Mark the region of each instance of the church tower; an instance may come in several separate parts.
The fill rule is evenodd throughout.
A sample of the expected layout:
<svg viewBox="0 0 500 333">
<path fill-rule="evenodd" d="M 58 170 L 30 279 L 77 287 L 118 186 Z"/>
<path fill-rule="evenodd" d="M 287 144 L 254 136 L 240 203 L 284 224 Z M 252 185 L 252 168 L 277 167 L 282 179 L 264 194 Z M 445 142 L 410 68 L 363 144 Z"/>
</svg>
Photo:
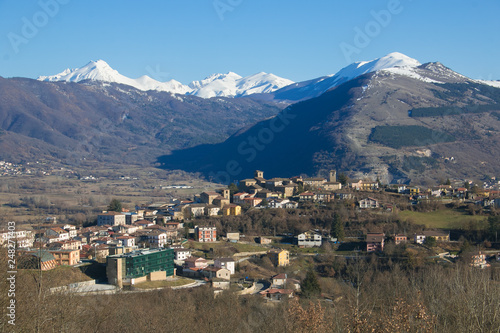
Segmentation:
<svg viewBox="0 0 500 333">
<path fill-rule="evenodd" d="M 329 182 L 337 182 L 336 174 L 336 170 L 330 170 L 329 177 Z"/>
</svg>

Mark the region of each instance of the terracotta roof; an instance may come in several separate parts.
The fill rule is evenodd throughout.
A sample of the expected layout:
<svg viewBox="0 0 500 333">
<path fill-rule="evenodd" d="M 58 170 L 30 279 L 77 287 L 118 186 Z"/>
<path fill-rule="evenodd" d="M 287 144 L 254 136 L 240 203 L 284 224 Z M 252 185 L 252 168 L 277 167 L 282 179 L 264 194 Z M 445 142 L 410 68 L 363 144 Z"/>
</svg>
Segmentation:
<svg viewBox="0 0 500 333">
<path fill-rule="evenodd" d="M 273 279 L 287 279 L 287 274 L 283 273 L 276 275 L 271 278 Z"/>
</svg>

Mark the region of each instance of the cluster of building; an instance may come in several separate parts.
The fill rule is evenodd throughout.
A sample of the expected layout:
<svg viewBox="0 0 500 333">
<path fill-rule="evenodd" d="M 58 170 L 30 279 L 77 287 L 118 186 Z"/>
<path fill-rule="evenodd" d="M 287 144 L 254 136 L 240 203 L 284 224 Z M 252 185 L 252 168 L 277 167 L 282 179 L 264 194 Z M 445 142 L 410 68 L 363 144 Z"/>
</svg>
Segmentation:
<svg viewBox="0 0 500 333">
<path fill-rule="evenodd" d="M 384 233 L 378 232 L 369 232 L 366 236 L 366 251 L 370 253 L 371 252 L 382 252 L 384 249 L 385 241 L 386 237 Z M 416 244 L 424 244 L 426 237 L 433 237 L 436 241 L 443 242 L 450 242 L 450 234 L 445 232 L 441 231 L 428 230 L 413 234 L 413 242 Z M 409 242 L 408 237 L 403 234 L 395 234 L 390 238 L 396 245 L 403 244 Z"/>
<path fill-rule="evenodd" d="M 413 201 L 422 200 L 426 200 L 432 198 L 444 197 L 449 198 L 457 198 L 463 201 L 472 203 L 486 207 L 500 207 L 500 191 L 492 188 L 475 188 L 474 191 L 470 190 L 470 185 L 469 188 L 461 186 L 443 185 L 434 186 L 434 187 L 425 188 L 417 186 L 411 186 L 403 184 L 397 184 L 395 185 L 391 185 L 388 190 L 409 196 L 409 199 Z"/>
</svg>

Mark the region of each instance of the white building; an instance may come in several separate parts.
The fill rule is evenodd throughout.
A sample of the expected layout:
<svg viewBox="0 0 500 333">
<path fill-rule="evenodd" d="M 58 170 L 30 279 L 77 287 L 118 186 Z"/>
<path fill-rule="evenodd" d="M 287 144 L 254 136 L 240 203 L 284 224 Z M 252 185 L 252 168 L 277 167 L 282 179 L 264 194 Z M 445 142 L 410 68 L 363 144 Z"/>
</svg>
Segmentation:
<svg viewBox="0 0 500 333">
<path fill-rule="evenodd" d="M 151 248 L 164 248 L 167 243 L 167 236 L 166 232 L 155 231 L 148 234 L 147 233 L 148 241 L 149 243 Z"/>
<path fill-rule="evenodd" d="M 320 247 L 322 244 L 322 238 L 320 234 L 314 231 L 310 230 L 298 235 L 297 238 L 297 243 L 299 247 L 312 247 L 316 246 Z"/>
<path fill-rule="evenodd" d="M 231 275 L 234 274 L 235 274 L 235 260 L 232 258 L 217 258 L 219 259 L 215 259 L 214 264 L 215 267 L 220 268 L 224 268 L 229 270 Z"/>
<path fill-rule="evenodd" d="M 113 226 L 118 225 L 126 225 L 126 215 L 122 213 L 116 212 L 107 212 L 98 215 L 97 226 L 107 225 Z"/>
<path fill-rule="evenodd" d="M 189 249 L 181 248 L 174 248 L 175 258 L 175 260 L 180 260 L 182 261 L 190 257 L 191 257 L 191 252 Z"/>
</svg>

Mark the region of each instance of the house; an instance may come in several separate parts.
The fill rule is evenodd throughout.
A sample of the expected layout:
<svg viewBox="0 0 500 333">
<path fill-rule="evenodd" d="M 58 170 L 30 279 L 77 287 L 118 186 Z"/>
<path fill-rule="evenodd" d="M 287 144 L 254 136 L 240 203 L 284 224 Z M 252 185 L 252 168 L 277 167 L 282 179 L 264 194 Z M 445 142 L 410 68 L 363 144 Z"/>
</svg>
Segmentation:
<svg viewBox="0 0 500 333">
<path fill-rule="evenodd" d="M 306 178 L 302 181 L 304 186 L 309 186 L 312 188 L 317 188 L 322 187 L 324 183 L 326 183 L 327 180 L 323 178 Z"/>
<path fill-rule="evenodd" d="M 235 260 L 232 258 L 218 258 L 214 260 L 214 266 L 218 268 L 225 268 L 229 270 L 230 272 L 230 274 L 235 274 Z"/>
<path fill-rule="evenodd" d="M 168 243 L 167 233 L 164 231 L 159 230 L 157 231 L 153 231 L 146 234 L 148 243 L 151 248 L 161 248 L 165 247 Z"/>
<path fill-rule="evenodd" d="M 213 205 L 217 206 L 221 208 L 222 208 L 226 205 L 229 205 L 230 203 L 230 199 L 222 196 L 217 196 L 219 197 L 214 198 L 213 203 Z"/>
<path fill-rule="evenodd" d="M 279 289 L 271 288 L 273 289 L 268 289 L 260 292 L 260 294 L 270 301 L 280 301 L 284 299 L 293 298 L 293 291 L 288 289 Z"/>
<path fill-rule="evenodd" d="M 135 245 L 135 237 L 129 236 L 121 236 L 116 238 L 118 239 L 117 240 L 121 242 L 119 243 L 123 246 L 128 247 L 134 247 Z"/>
<path fill-rule="evenodd" d="M 382 252 L 384 248 L 384 241 L 385 235 L 382 233 L 367 233 L 366 240 L 366 251 L 369 252 Z"/>
<path fill-rule="evenodd" d="M 182 247 L 178 248 L 174 248 L 175 260 L 183 261 L 190 257 L 191 257 L 191 251 L 190 249 L 186 249 Z"/>
<path fill-rule="evenodd" d="M 221 209 L 220 207 L 213 205 L 206 205 L 205 210 L 205 214 L 208 216 L 218 216 Z"/>
<path fill-rule="evenodd" d="M 47 251 L 52 254 L 54 257 L 57 264 L 58 265 L 70 265 L 68 266 L 76 265 L 80 260 L 80 250 L 59 250 L 51 249 Z"/>
<path fill-rule="evenodd" d="M 263 237 L 262 236 L 258 238 L 258 243 L 263 244 L 271 244 L 272 242 L 273 241 L 269 238 Z"/>
<path fill-rule="evenodd" d="M 239 188 L 243 190 L 247 190 L 251 187 L 257 184 L 257 181 L 254 179 L 244 179 L 239 181 Z"/>
<path fill-rule="evenodd" d="M 407 239 L 406 235 L 400 234 L 395 234 L 394 237 L 395 244 L 398 245 L 404 243 L 408 242 L 407 241 Z"/>
<path fill-rule="evenodd" d="M 29 251 L 21 251 L 17 253 L 16 259 L 17 269 L 39 269 L 43 271 L 54 269 L 57 265 L 56 261 L 54 257 L 50 252 L 43 250 L 33 250 Z"/>
<path fill-rule="evenodd" d="M 322 189 L 323 189 L 327 191 L 331 191 L 340 190 L 342 189 L 342 184 L 339 182 L 326 182 L 322 185 Z"/>
<path fill-rule="evenodd" d="M 320 247 L 322 243 L 322 235 L 317 232 L 313 230 L 312 230 L 299 234 L 297 237 L 297 245 L 302 248 L 305 247 L 313 247 L 315 246 Z"/>
<path fill-rule="evenodd" d="M 201 203 L 212 204 L 214 199 L 220 196 L 220 194 L 216 192 L 212 191 L 208 191 L 210 192 L 204 192 L 200 194 L 200 199 Z"/>
<path fill-rule="evenodd" d="M 490 267 L 490 263 L 489 265 L 486 260 L 486 255 L 480 251 L 476 254 L 473 254 L 471 258 L 471 262 L 470 265 L 477 268 L 485 268 Z"/>
<path fill-rule="evenodd" d="M 233 203 L 237 204 L 241 204 L 244 203 L 244 199 L 248 196 L 249 196 L 249 194 L 245 192 L 239 192 L 235 194 L 234 194 L 232 198 L 233 199 Z"/>
<path fill-rule="evenodd" d="M 141 229 L 143 229 L 150 226 L 154 225 L 155 223 L 151 221 L 142 219 L 144 220 L 139 220 L 133 223 L 133 225 Z"/>
<path fill-rule="evenodd" d="M 286 286 L 287 278 L 287 274 L 283 273 L 282 273 L 272 277 L 272 283 L 271 287 L 274 288 L 282 288 Z"/>
<path fill-rule="evenodd" d="M 242 203 L 247 204 L 252 207 L 255 207 L 259 205 L 263 200 L 262 198 L 254 197 L 248 197 L 244 198 Z"/>
<path fill-rule="evenodd" d="M 288 199 L 272 198 L 269 200 L 268 201 L 268 207 L 271 208 L 284 208 L 284 205 L 289 202 L 290 202 Z"/>
<path fill-rule="evenodd" d="M 210 266 L 212 267 L 207 267 L 202 269 L 201 272 L 202 276 L 203 276 L 209 279 L 215 278 L 220 279 L 230 280 L 230 276 L 231 274 L 229 270 L 225 268 L 216 267 Z"/>
<path fill-rule="evenodd" d="M 298 186 L 296 185 L 288 184 L 290 185 L 283 185 L 275 186 L 273 190 L 281 194 L 281 196 L 285 198 L 288 197 L 293 196 L 295 189 Z"/>
<path fill-rule="evenodd" d="M 198 257 L 191 257 L 193 256 L 186 258 L 184 261 L 184 267 L 189 268 L 204 268 L 208 266 L 208 263 L 206 259 Z"/>
<path fill-rule="evenodd" d="M 55 236 L 57 237 L 59 241 L 69 240 L 70 238 L 69 232 L 61 228 L 57 227 L 55 228 L 51 228 L 46 230 L 45 233 L 46 236 Z"/>
<path fill-rule="evenodd" d="M 299 200 L 302 201 L 315 201 L 316 199 L 316 194 L 313 192 L 304 192 L 300 194 L 299 195 Z"/>
<path fill-rule="evenodd" d="M 236 216 L 241 215 L 241 206 L 234 204 L 228 204 L 224 206 L 223 205 L 222 211 L 223 209 L 223 215 L 228 216 Z"/>
<path fill-rule="evenodd" d="M 396 188 L 397 193 L 402 194 L 406 193 L 406 185 L 404 184 L 397 184 L 393 186 Z"/>
<path fill-rule="evenodd" d="M 298 206 L 298 202 L 292 201 L 288 202 L 283 205 L 284 208 L 289 209 L 296 209 Z"/>
<path fill-rule="evenodd" d="M 191 204 L 185 206 L 185 211 L 189 212 L 188 213 L 187 216 L 195 217 L 199 217 L 205 215 L 205 209 L 206 205 L 204 204 Z"/>
<path fill-rule="evenodd" d="M 81 241 L 77 240 L 78 239 L 75 239 L 71 240 L 67 240 L 63 241 L 55 242 L 51 244 L 51 248 L 57 248 L 65 250 L 77 250 L 81 249 L 82 244 Z"/>
<path fill-rule="evenodd" d="M 320 202 L 325 203 L 332 201 L 334 198 L 334 194 L 330 193 L 332 192 L 326 192 L 320 191 L 316 193 L 316 201 Z"/>
<path fill-rule="evenodd" d="M 267 252 L 268 257 L 274 265 L 275 266 L 285 266 L 289 265 L 289 251 L 282 249 L 272 249 Z"/>
<path fill-rule="evenodd" d="M 216 241 L 217 231 L 216 227 L 202 227 L 196 226 L 195 229 L 195 237 L 197 241 L 202 242 L 214 242 Z"/>
<path fill-rule="evenodd" d="M 411 196 L 416 195 L 418 195 L 420 192 L 420 188 L 418 187 L 412 186 L 407 188 L 408 192 Z"/>
<path fill-rule="evenodd" d="M 132 285 L 147 281 L 153 281 L 164 280 L 169 276 L 175 276 L 174 255 L 174 249 L 146 249 L 134 251 L 124 254 L 115 255 L 107 257 L 106 273 L 110 284 L 113 284 L 121 288 L 125 285 Z"/>
<path fill-rule="evenodd" d="M 238 242 L 240 239 L 240 233 L 238 232 L 228 232 L 226 235 L 227 240 L 231 242 Z"/>
<path fill-rule="evenodd" d="M 273 196 L 273 192 L 269 190 L 265 189 L 262 190 L 257 192 L 256 197 L 259 198 L 265 199 L 269 198 Z"/>
<path fill-rule="evenodd" d="M 376 199 L 369 197 L 366 198 L 361 200 L 360 199 L 358 203 L 360 208 L 365 209 L 372 209 L 377 208 L 379 207 L 379 203 Z"/>
<path fill-rule="evenodd" d="M 349 200 L 353 198 L 353 194 L 349 192 L 340 192 L 335 194 L 336 197 L 341 200 Z"/>
<path fill-rule="evenodd" d="M 437 241 L 448 242 L 449 240 L 449 233 L 447 233 L 440 231 L 436 231 L 428 230 L 420 233 L 414 234 L 414 242 L 418 244 L 423 244 L 425 240 L 426 237 L 434 237 Z"/>
<path fill-rule="evenodd" d="M 105 212 L 107 213 L 102 213 L 98 215 L 97 224 L 99 226 L 108 225 L 112 226 L 119 225 L 126 225 L 126 215 L 122 213 L 118 212 Z"/>
<path fill-rule="evenodd" d="M 348 183 L 348 187 L 352 188 L 352 189 L 360 191 L 375 190 L 379 187 L 377 182 L 373 182 L 364 180 L 353 180 Z"/>
</svg>

